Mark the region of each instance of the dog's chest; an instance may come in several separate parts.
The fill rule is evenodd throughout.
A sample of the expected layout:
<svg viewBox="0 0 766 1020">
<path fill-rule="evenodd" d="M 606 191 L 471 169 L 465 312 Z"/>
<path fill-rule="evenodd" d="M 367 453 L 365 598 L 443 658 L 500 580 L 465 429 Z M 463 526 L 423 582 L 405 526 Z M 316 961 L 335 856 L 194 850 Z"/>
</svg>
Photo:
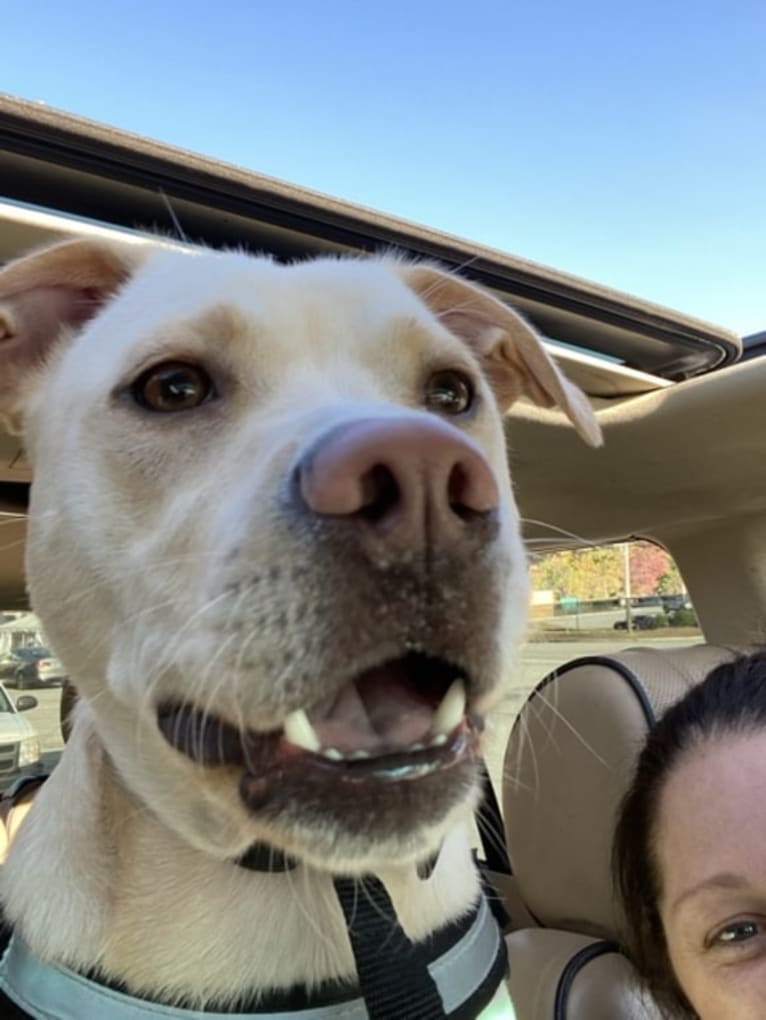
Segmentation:
<svg viewBox="0 0 766 1020">
<path fill-rule="evenodd" d="M 354 960 L 345 921 L 329 875 L 301 867 L 282 874 L 254 873 L 199 854 L 167 835 L 168 846 L 159 845 L 156 833 L 146 845 L 152 849 L 123 863 L 121 885 L 125 893 L 116 898 L 108 942 L 101 961 L 107 972 L 116 973 L 136 987 L 169 986 L 200 989 L 217 997 L 228 994 L 232 988 L 255 989 L 349 978 L 354 975 Z M 420 881 L 413 866 L 402 875 L 382 875 L 403 929 L 418 940 L 460 913 L 475 900 L 478 888 L 467 838 L 460 829 L 445 841 L 436 870 L 427 882 Z M 138 852 L 144 843 L 140 840 L 133 844 Z"/>
</svg>

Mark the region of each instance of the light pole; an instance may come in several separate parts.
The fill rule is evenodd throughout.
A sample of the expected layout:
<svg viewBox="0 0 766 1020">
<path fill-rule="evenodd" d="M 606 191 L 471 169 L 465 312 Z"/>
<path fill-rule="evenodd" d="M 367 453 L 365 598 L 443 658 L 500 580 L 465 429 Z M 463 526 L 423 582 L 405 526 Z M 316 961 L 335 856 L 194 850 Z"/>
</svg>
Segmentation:
<svg viewBox="0 0 766 1020">
<path fill-rule="evenodd" d="M 624 576 L 624 593 L 626 612 L 626 627 L 628 632 L 632 632 L 633 627 L 632 622 L 631 587 L 630 548 L 630 543 L 626 542 L 622 544 L 623 554 Z"/>
</svg>

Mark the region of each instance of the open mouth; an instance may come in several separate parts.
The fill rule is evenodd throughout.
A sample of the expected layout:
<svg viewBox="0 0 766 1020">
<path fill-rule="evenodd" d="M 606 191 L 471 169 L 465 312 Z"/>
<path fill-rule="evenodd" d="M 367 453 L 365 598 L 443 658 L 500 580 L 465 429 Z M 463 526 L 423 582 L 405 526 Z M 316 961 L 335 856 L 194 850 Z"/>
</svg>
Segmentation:
<svg viewBox="0 0 766 1020">
<path fill-rule="evenodd" d="M 280 729 L 265 733 L 250 730 L 243 732 L 218 717 L 205 714 L 190 704 L 163 704 L 158 711 L 158 726 L 170 745 L 193 760 L 207 766 L 241 764 L 251 775 L 299 764 L 329 769 L 336 778 L 348 781 L 377 780 L 392 781 L 411 780 L 458 763 L 474 752 L 483 723 L 479 716 L 467 712 L 469 680 L 458 667 L 441 659 L 413 653 L 361 673 L 324 702 L 290 712 Z"/>
</svg>

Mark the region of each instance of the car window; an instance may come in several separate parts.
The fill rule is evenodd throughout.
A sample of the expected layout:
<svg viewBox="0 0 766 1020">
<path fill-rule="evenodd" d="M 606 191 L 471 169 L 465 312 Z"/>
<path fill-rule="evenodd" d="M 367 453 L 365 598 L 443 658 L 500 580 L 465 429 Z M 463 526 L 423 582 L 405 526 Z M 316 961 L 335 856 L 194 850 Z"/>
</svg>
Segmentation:
<svg viewBox="0 0 766 1020">
<path fill-rule="evenodd" d="M 13 713 L 13 707 L 9 699 L 4 691 L 0 687 L 0 714 L 5 713 Z"/>
<path fill-rule="evenodd" d="M 15 648 L 11 654 L 16 658 L 23 661 L 27 661 L 49 657 L 50 653 L 48 649 L 42 646 L 36 645 L 30 645 L 32 646 Z"/>
<path fill-rule="evenodd" d="M 502 778 L 502 764 L 509 731 L 529 692 L 551 671 L 578 657 L 610 654 L 635 645 L 663 648 L 683 647 L 703 640 L 695 613 L 679 571 L 667 551 L 650 542 L 631 542 L 584 548 L 566 549 L 543 555 L 532 554 L 531 574 L 532 584 L 531 622 L 525 647 L 509 681 L 507 695 L 489 722 L 487 738 L 487 762 L 497 790 Z"/>
</svg>

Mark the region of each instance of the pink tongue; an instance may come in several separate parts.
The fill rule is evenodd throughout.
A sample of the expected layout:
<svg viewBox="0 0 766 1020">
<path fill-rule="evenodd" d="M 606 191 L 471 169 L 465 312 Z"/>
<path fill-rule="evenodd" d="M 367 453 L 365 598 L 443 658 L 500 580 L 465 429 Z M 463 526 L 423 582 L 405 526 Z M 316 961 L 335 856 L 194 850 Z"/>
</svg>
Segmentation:
<svg viewBox="0 0 766 1020">
<path fill-rule="evenodd" d="M 319 718 L 309 715 L 310 720 L 324 748 L 335 748 L 345 754 L 359 750 L 374 754 L 403 750 L 418 742 L 425 742 L 429 734 L 435 708 L 410 684 L 402 681 L 393 670 L 383 667 L 368 674 L 356 684 L 352 683 L 344 687 L 329 710 Z"/>
</svg>

